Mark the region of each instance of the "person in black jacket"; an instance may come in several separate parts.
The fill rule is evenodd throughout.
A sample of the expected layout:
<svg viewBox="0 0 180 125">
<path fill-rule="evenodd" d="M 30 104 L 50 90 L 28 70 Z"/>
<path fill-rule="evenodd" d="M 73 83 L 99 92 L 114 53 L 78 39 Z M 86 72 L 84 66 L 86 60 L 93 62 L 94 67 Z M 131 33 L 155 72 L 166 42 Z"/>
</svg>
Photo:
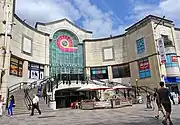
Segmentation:
<svg viewBox="0 0 180 125">
<path fill-rule="evenodd" d="M 162 106 L 159 101 L 158 96 L 158 92 L 157 94 L 158 89 L 155 89 L 155 92 L 153 96 L 154 96 L 154 100 L 156 103 L 158 109 L 157 116 L 156 114 L 155 118 L 159 119 L 159 113 L 162 112 L 164 118 L 165 116 L 165 114 L 163 110 Z"/>
<path fill-rule="evenodd" d="M 165 119 L 161 122 L 165 125 L 167 125 L 167 120 L 169 120 L 170 124 L 171 125 L 173 125 L 170 115 L 171 115 L 171 106 L 170 95 L 171 97 L 169 90 L 168 89 L 164 87 L 164 82 L 160 82 L 160 87 L 162 88 L 159 88 L 157 92 L 158 94 L 158 98 L 160 103 L 158 104 L 162 104 L 162 105 L 164 108 L 166 112 Z"/>
</svg>

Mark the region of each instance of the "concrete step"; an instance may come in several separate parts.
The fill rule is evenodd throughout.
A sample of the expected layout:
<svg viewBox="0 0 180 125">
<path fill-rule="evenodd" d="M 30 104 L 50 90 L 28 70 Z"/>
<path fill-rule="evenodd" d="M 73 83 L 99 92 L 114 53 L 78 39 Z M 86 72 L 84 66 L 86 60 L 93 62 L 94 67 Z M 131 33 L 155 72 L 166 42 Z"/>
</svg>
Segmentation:
<svg viewBox="0 0 180 125">
<path fill-rule="evenodd" d="M 24 90 L 18 90 L 10 94 L 11 95 L 13 94 L 15 98 L 16 107 L 14 109 L 14 114 L 30 114 L 30 111 L 28 110 L 26 105 L 24 101 Z M 40 105 L 40 110 L 43 112 L 47 112 L 52 111 L 45 102 L 46 101 L 42 98 L 40 98 L 39 107 Z M 30 90 L 29 91 L 29 95 L 31 98 L 32 100 L 33 98 L 33 94 L 36 94 L 37 92 L 37 88 Z M 36 109 L 35 112 L 36 113 L 38 113 Z"/>
</svg>

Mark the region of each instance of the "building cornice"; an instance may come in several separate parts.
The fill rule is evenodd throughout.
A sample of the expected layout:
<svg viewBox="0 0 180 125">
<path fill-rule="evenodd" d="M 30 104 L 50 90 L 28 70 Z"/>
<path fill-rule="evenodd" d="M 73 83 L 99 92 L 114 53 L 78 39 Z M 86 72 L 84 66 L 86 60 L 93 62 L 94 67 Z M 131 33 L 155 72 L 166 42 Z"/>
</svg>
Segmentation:
<svg viewBox="0 0 180 125">
<path fill-rule="evenodd" d="M 36 22 L 35 27 L 36 29 L 38 25 L 43 25 L 44 26 L 51 25 L 56 23 L 60 23 L 61 22 L 66 21 L 77 28 L 87 33 L 93 34 L 92 33 L 94 32 L 86 30 L 78 26 L 72 22 L 65 18 L 63 19 L 62 19 L 50 22 L 46 23 L 38 22 Z"/>
<path fill-rule="evenodd" d="M 104 38 L 90 39 L 86 39 L 82 41 L 85 42 L 91 42 L 94 41 L 92 42 L 100 41 L 109 40 L 123 37 L 125 36 L 125 34 L 121 34 L 121 35 L 112 36 Z"/>
<path fill-rule="evenodd" d="M 171 24 L 173 23 L 173 21 L 166 19 L 153 15 L 149 15 L 147 16 L 141 20 L 136 23 L 125 29 L 125 31 L 129 31 L 144 23 L 149 21 L 150 20 L 155 20 L 159 21 L 162 20 L 164 22 Z"/>
<path fill-rule="evenodd" d="M 21 24 L 30 29 L 42 35 L 49 36 L 50 36 L 50 34 L 43 32 L 39 31 L 28 24 L 19 17 L 14 13 L 14 18 L 16 18 Z"/>
</svg>

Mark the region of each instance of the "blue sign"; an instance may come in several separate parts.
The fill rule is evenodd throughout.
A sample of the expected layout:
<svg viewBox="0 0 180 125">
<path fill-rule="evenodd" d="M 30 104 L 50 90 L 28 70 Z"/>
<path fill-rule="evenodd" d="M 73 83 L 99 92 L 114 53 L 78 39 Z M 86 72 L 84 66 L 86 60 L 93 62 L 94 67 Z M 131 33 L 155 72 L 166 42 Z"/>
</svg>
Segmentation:
<svg viewBox="0 0 180 125">
<path fill-rule="evenodd" d="M 180 83 L 180 77 L 166 77 L 164 78 L 165 82 L 166 83 Z"/>
</svg>

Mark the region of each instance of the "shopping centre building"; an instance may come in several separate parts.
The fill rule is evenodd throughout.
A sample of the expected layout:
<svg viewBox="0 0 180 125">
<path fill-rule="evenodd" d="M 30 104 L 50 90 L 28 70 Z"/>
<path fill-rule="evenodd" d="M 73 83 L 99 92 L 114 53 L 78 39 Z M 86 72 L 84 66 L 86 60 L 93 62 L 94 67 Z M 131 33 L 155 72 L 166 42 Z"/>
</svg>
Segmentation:
<svg viewBox="0 0 180 125">
<path fill-rule="evenodd" d="M 50 76 L 58 76 L 59 80 L 77 80 L 100 79 L 106 82 L 114 82 L 133 85 L 137 84 L 141 86 L 145 85 L 152 88 L 157 87 L 160 81 L 165 81 L 172 91 L 180 91 L 180 69 L 179 65 L 180 61 L 180 28 L 177 28 L 171 20 L 158 17 L 151 15 L 147 16 L 143 19 L 126 29 L 125 30 L 124 34 L 113 36 L 107 36 L 106 38 L 94 39 L 92 37 L 92 32 L 81 28 L 70 21 L 66 19 L 63 19 L 47 23 L 41 22 L 37 22 L 35 28 L 29 25 L 15 14 L 15 3 L 11 0 L 6 0 L 6 4 L 1 0 L 0 3 L 0 46 L 1 50 L 0 57 L 0 61 L 1 83 L 0 82 L 1 93 L 5 97 L 8 87 L 20 82 L 29 82 L 35 80 L 46 78 Z"/>
</svg>

